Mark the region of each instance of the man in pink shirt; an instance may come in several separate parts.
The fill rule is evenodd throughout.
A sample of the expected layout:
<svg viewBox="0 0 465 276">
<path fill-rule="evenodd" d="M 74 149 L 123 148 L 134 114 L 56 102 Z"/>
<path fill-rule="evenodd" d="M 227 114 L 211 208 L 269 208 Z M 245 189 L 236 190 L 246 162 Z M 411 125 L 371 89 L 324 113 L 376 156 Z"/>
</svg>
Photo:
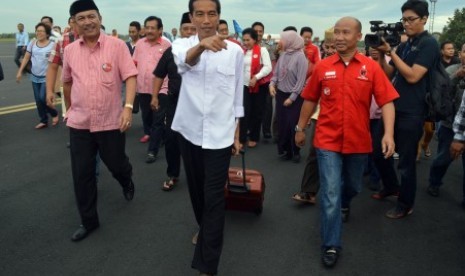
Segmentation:
<svg viewBox="0 0 465 276">
<path fill-rule="evenodd" d="M 75 242 L 83 239 L 100 225 L 96 208 L 97 192 L 95 169 L 96 156 L 98 152 L 102 160 L 122 187 L 124 197 L 129 201 L 133 199 L 134 193 L 134 184 L 132 180 L 132 167 L 125 152 L 125 131 L 131 126 L 132 114 L 132 105 L 135 93 L 137 71 L 125 44 L 122 40 L 111 37 L 100 31 L 101 25 L 101 18 L 98 8 L 92 0 L 77 0 L 70 6 L 70 15 L 75 19 L 81 38 L 64 49 L 63 68 L 63 82 L 64 94 L 67 110 L 67 125 L 70 129 L 70 150 L 74 188 L 82 224 L 70 238 Z M 126 81 L 126 105 L 122 109 L 121 89 L 122 81 Z"/>
<path fill-rule="evenodd" d="M 146 163 L 151 163 L 155 161 L 155 158 L 158 152 L 158 148 L 163 134 L 164 122 L 153 113 L 150 105 L 152 98 L 154 76 L 153 72 L 165 50 L 171 46 L 170 42 L 162 37 L 163 31 L 163 24 L 161 19 L 155 16 L 149 16 L 144 22 L 146 37 L 141 39 L 137 42 L 133 56 L 138 71 L 137 82 L 137 91 L 139 99 L 144 130 L 144 135 L 139 141 L 143 143 L 150 141 Z M 168 90 L 168 85 L 166 78 L 159 94 L 166 95 Z M 156 137 L 151 137 L 153 133 Z"/>
</svg>

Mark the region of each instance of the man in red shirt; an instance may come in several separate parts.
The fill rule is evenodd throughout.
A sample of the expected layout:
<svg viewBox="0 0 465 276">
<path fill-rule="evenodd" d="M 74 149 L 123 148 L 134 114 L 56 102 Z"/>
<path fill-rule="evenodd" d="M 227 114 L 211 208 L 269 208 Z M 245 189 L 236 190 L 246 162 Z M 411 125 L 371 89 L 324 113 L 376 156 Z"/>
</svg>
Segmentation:
<svg viewBox="0 0 465 276">
<path fill-rule="evenodd" d="M 327 267 L 331 267 L 336 264 L 341 247 L 341 240 L 342 220 L 347 221 L 349 214 L 350 202 L 353 197 L 360 192 L 364 167 L 368 153 L 372 151 L 369 123 L 369 113 L 372 95 L 382 109 L 385 132 L 382 142 L 383 153 L 386 158 L 392 155 L 394 151 L 393 126 L 394 122 L 394 106 L 392 102 L 398 95 L 378 63 L 357 52 L 357 43 L 362 37 L 360 20 L 350 17 L 344 17 L 337 22 L 334 29 L 334 36 L 337 54 L 322 60 L 317 64 L 310 80 L 301 95 L 305 99 L 296 130 L 296 145 L 303 146 L 305 142 L 305 134 L 304 129 L 318 102 L 320 103 L 320 112 L 316 127 L 314 142 L 317 151 L 320 179 L 320 187 L 322 250 L 322 262 Z"/>
<path fill-rule="evenodd" d="M 307 79 L 310 77 L 317 62 L 320 61 L 320 53 L 318 47 L 313 44 L 312 41 L 313 32 L 312 28 L 308 27 L 302 27 L 300 31 L 300 36 L 303 38 L 305 47 L 305 54 L 309 63 L 307 74 Z"/>
<path fill-rule="evenodd" d="M 101 29 L 101 16 L 97 7 L 93 1 L 85 0 L 77 0 L 70 6 L 70 15 L 74 17 L 81 37 L 65 48 L 63 59 L 63 81 L 64 99 L 68 108 L 67 117 L 67 125 L 70 130 L 70 148 L 73 180 L 75 193 L 82 224 L 70 238 L 74 241 L 80 241 L 99 226 L 99 220 L 96 207 L 97 197 L 97 189 L 95 173 L 96 156 L 98 152 L 102 160 L 111 172 L 113 176 L 121 185 L 125 199 L 129 201 L 133 199 L 134 193 L 134 184 L 132 180 L 132 167 L 125 152 L 125 131 L 131 126 L 133 102 L 135 94 L 137 70 L 124 42 L 119 39 L 106 35 Z M 126 105 L 122 108 L 121 89 L 122 81 L 126 81 Z"/>
</svg>

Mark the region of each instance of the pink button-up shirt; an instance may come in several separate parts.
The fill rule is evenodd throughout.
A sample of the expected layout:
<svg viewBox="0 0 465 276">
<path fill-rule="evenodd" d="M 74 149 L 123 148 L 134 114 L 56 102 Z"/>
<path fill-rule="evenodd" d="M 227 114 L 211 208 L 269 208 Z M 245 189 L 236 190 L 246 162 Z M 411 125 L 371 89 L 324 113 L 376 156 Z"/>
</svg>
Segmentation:
<svg viewBox="0 0 465 276">
<path fill-rule="evenodd" d="M 171 46 L 171 44 L 168 40 L 161 38 L 154 44 L 152 44 L 145 38 L 141 38 L 136 44 L 134 53 L 133 58 L 136 64 L 138 72 L 137 81 L 137 92 L 139 93 L 152 94 L 153 90 L 153 85 L 154 77 L 153 73 L 159 61 L 165 50 Z M 165 78 L 162 87 L 159 92 L 159 94 L 167 94 L 168 88 L 168 78 Z"/>
<path fill-rule="evenodd" d="M 63 82 L 72 82 L 71 95 L 71 106 L 67 114 L 67 126 L 78 129 L 87 129 L 93 132 L 112 130 L 119 129 L 121 112 L 122 112 L 122 82 L 128 78 L 137 75 L 137 70 L 132 59 L 125 43 L 121 40 L 108 36 L 102 32 L 94 48 L 89 48 L 81 38 L 75 42 L 71 44 L 64 49 L 63 69 Z"/>
</svg>

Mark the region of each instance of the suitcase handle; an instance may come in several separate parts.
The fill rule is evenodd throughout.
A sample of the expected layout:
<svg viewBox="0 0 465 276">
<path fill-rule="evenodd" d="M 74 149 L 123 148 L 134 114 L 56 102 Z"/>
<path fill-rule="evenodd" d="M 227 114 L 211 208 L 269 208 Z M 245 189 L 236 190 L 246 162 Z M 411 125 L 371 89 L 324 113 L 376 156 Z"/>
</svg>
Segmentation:
<svg viewBox="0 0 465 276">
<path fill-rule="evenodd" d="M 228 190 L 235 193 L 247 193 L 249 192 L 249 188 L 247 185 L 246 178 L 245 159 L 245 151 L 246 150 L 242 149 L 238 152 L 240 152 L 242 160 L 242 173 L 238 172 L 237 174 L 239 177 L 241 173 L 242 175 L 243 184 L 242 186 L 236 185 L 231 185 L 230 180 L 228 175 Z"/>
</svg>

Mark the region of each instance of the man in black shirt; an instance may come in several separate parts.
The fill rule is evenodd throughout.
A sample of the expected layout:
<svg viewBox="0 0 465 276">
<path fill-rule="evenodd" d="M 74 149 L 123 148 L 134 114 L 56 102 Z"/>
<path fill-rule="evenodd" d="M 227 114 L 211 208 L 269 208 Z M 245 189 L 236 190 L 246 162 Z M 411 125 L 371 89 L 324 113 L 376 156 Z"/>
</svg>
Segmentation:
<svg viewBox="0 0 465 276">
<path fill-rule="evenodd" d="M 181 77 L 178 73 L 178 70 L 174 60 L 171 47 L 165 51 L 160 60 L 153 73 L 155 75 L 154 84 L 154 90 L 152 96 L 151 106 L 154 111 L 164 113 L 165 115 L 166 128 L 165 133 L 165 157 L 168 165 L 167 170 L 168 179 L 163 183 L 162 190 L 169 191 L 173 188 L 178 179 L 180 171 L 180 153 L 178 143 L 177 136 L 171 127 L 177 104 L 178 97 L 181 85 Z M 189 11 L 183 14 L 180 27 L 180 32 L 181 38 L 186 38 L 196 34 L 196 29 L 195 25 L 191 23 L 189 16 Z M 168 95 L 157 94 L 161 87 L 166 76 L 168 76 Z"/>
<path fill-rule="evenodd" d="M 379 151 L 374 153 L 374 159 L 381 176 L 385 188 L 371 197 L 380 200 L 392 195 L 399 195 L 396 206 L 386 213 L 386 217 L 395 219 L 402 218 L 412 213 L 415 199 L 417 178 L 416 173 L 416 159 L 418 143 L 422 137 L 426 111 L 425 97 L 429 83 L 428 68 L 432 68 L 440 60 L 438 44 L 435 39 L 424 30 L 429 15 L 427 2 L 422 0 L 409 0 L 402 5 L 402 21 L 408 40 L 395 49 L 386 43 L 377 49 L 383 53 L 380 57 L 380 63 L 387 75 L 391 77 L 394 85 L 400 96 L 395 102 L 396 117 L 394 130 L 395 134 L 396 150 L 399 154 L 399 161 L 398 168 L 400 176 L 400 187 L 392 158 L 384 159 Z M 385 60 L 385 54 L 391 57 L 389 64 Z"/>
</svg>

